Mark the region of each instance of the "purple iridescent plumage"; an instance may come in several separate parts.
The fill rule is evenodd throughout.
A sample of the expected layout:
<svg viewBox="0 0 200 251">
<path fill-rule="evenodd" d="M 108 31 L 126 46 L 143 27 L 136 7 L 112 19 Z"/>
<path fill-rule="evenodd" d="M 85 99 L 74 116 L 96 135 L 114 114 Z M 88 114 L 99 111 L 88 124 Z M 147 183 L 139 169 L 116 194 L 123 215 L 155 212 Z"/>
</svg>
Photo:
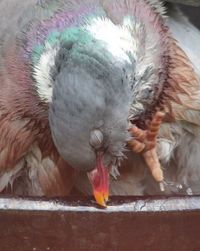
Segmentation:
<svg viewBox="0 0 200 251">
<path fill-rule="evenodd" d="M 45 40 L 52 32 L 61 32 L 66 29 L 70 27 L 75 27 L 80 25 L 85 22 L 89 16 L 97 14 L 97 9 L 95 6 L 91 5 L 85 5 L 87 6 L 82 6 L 76 10 L 70 10 L 66 11 L 60 10 L 56 11 L 52 17 L 45 20 L 41 20 L 38 25 L 37 25 L 33 27 L 30 26 L 30 30 L 27 32 L 26 36 L 27 40 L 25 49 L 28 54 L 32 52 L 33 48 L 37 45 L 44 44 Z"/>
</svg>

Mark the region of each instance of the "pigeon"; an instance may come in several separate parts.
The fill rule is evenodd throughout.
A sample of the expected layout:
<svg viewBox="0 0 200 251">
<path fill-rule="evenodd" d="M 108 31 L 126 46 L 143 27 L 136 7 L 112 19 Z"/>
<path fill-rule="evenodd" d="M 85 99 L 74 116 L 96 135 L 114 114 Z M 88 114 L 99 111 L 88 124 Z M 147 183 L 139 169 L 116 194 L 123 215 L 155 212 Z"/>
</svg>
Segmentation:
<svg viewBox="0 0 200 251">
<path fill-rule="evenodd" d="M 67 195 L 71 189 L 78 172 L 83 171 L 87 174 L 93 188 L 95 198 L 99 204 L 104 206 L 109 197 L 109 167 L 117 164 L 123 156 L 127 140 L 131 137 L 128 131 L 128 117 L 132 98 L 131 81 L 135 67 L 135 60 L 130 48 L 131 44 L 129 26 L 118 26 L 108 17 L 107 10 L 114 4 L 110 2 L 95 1 L 20 1 L 1 1 L 0 6 L 2 12 L 0 32 L 1 40 L 0 55 L 1 53 L 0 72 L 1 93 L 0 98 L 0 133 L 1 137 L 0 146 L 0 191 L 6 193 L 12 190 L 14 194 L 40 196 L 50 196 Z M 113 46 L 113 34 L 117 42 Z M 120 2 L 115 6 L 120 7 Z"/>
<path fill-rule="evenodd" d="M 165 181 L 162 168 L 169 165 L 176 170 L 182 170 L 185 176 L 184 184 L 188 186 L 191 176 L 187 171 L 197 169 L 190 167 L 191 161 L 185 153 L 196 146 L 198 139 L 198 76 L 192 64 L 192 60 L 176 40 L 170 27 L 170 21 L 166 16 L 166 10 L 161 1 L 151 0 L 74 0 L 70 1 L 58 0 L 29 1 L 3 0 L 0 4 L 1 13 L 0 38 L 0 83 L 1 87 L 0 100 L 0 192 L 5 193 L 11 192 L 20 195 L 43 196 L 63 196 L 68 195 L 75 183 L 81 186 L 79 179 L 83 173 L 87 179 L 91 190 L 98 204 L 105 207 L 109 196 L 109 186 L 111 194 L 135 194 L 136 189 L 142 194 L 145 186 L 141 185 L 140 178 L 144 180 L 147 166 L 160 185 L 162 190 Z M 189 157 L 198 163 L 198 150 Z M 134 166 L 142 173 L 135 175 Z M 116 180 L 110 181 L 110 173 Z M 121 181 L 116 177 L 121 173 Z"/>
<path fill-rule="evenodd" d="M 154 114 L 150 119 L 150 124 L 148 116 L 153 111 L 153 107 L 149 104 L 139 112 L 131 112 L 133 128 L 130 129 L 133 139 L 128 142 L 133 152 L 126 153 L 126 159 L 121 163 L 120 172 L 110 182 L 110 193 L 113 195 L 151 195 L 168 194 L 166 195 L 178 194 L 191 195 L 200 193 L 199 154 L 200 149 L 199 144 L 199 127 L 200 123 L 199 118 L 199 95 L 200 83 L 199 50 L 200 32 L 176 6 L 172 5 L 163 6 L 159 5 L 158 1 L 151 1 L 151 6 L 153 9 L 153 15 L 157 17 L 166 36 L 159 32 L 162 36 L 158 37 L 162 41 L 161 48 L 165 50 L 163 55 L 158 49 L 158 44 L 154 47 L 152 41 L 148 47 L 154 52 L 157 52 L 166 60 L 159 64 L 153 61 L 152 55 L 148 57 L 154 76 L 159 76 L 162 72 L 166 74 L 164 80 L 164 84 L 160 80 L 156 88 L 162 88 L 161 95 L 154 98 L 156 103 L 154 108 L 163 113 L 154 112 Z M 77 179 L 77 187 L 85 194 L 90 194 L 91 192 L 83 174 Z M 144 79 L 144 73 L 140 69 L 147 63 L 143 60 L 143 65 L 139 65 L 139 77 L 144 80 L 143 85 L 139 85 L 138 92 L 142 91 L 143 86 L 146 89 L 148 85 L 149 75 Z M 137 109 L 143 106 L 145 102 L 139 103 L 136 95 L 131 106 L 131 110 Z M 155 25 L 155 19 L 150 18 L 144 8 L 145 17 L 154 23 L 154 35 L 158 30 Z M 147 34 L 145 42 L 152 38 L 152 33 L 146 25 L 146 32 Z M 141 43 L 141 50 L 144 54 L 140 56 L 144 60 L 146 49 Z M 152 84 L 150 84 L 150 90 L 154 93 L 159 90 L 152 90 Z M 133 38 L 139 43 L 139 37 L 138 35 Z M 135 85 L 133 92 L 137 91 L 137 85 Z M 158 72 L 155 71 L 155 66 L 158 66 Z M 159 181 L 160 187 L 155 181 Z M 142 17 L 141 23 L 144 25 Z M 150 172 L 147 170 L 148 165 Z M 154 57 L 156 53 L 152 53 Z"/>
</svg>

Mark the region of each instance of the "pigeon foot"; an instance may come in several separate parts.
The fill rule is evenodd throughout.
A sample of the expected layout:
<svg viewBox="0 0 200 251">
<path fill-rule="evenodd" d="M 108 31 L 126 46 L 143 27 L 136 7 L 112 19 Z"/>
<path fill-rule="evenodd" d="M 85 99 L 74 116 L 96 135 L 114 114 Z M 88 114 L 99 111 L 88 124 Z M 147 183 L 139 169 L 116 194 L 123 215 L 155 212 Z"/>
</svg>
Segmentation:
<svg viewBox="0 0 200 251">
<path fill-rule="evenodd" d="M 160 189 L 162 190 L 164 189 L 163 182 L 164 176 L 163 178 L 163 173 L 161 165 L 157 154 L 156 147 L 157 141 L 156 141 L 159 130 L 165 113 L 158 111 L 154 115 L 152 120 L 149 125 L 149 127 L 147 130 L 143 130 L 134 125 L 134 126 L 129 129 L 129 130 L 133 137 L 128 143 L 134 153 L 141 153 L 152 175 L 156 181 L 160 183 Z"/>
</svg>

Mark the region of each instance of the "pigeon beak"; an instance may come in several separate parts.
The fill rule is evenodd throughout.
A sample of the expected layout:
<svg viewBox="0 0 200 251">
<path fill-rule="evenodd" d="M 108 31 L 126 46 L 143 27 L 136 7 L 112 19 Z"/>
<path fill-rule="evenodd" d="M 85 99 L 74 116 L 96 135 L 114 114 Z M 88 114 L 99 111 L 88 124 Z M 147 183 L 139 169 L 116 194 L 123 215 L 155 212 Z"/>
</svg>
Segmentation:
<svg viewBox="0 0 200 251">
<path fill-rule="evenodd" d="M 103 155 L 100 151 L 100 153 L 97 153 L 96 161 L 96 165 L 94 169 L 92 171 L 88 172 L 88 177 L 92 185 L 93 191 L 94 196 L 97 203 L 102 206 L 105 207 L 106 207 L 106 202 L 108 201 L 109 195 L 109 173 L 108 169 L 103 163 Z"/>
</svg>

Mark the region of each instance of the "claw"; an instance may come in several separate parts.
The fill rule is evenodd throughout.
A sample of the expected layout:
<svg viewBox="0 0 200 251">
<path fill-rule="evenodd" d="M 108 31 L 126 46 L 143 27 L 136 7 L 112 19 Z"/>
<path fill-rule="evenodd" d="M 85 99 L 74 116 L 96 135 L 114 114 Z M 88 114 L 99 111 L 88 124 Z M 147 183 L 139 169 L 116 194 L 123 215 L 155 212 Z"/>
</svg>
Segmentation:
<svg viewBox="0 0 200 251">
<path fill-rule="evenodd" d="M 159 183 L 160 191 L 163 192 L 165 191 L 164 183 L 162 182 Z"/>
<path fill-rule="evenodd" d="M 141 153 L 144 158 L 145 161 L 152 174 L 152 175 L 157 182 L 159 182 L 161 191 L 164 191 L 164 186 L 162 182 L 164 177 L 163 176 L 163 172 L 158 158 L 156 149 L 157 137 L 162 121 L 164 117 L 164 113 L 157 111 L 149 125 L 149 127 L 147 130 L 143 130 L 135 126 L 129 129 L 134 138 L 128 142 L 134 153 Z"/>
<path fill-rule="evenodd" d="M 160 163 L 157 155 L 156 148 L 154 148 L 152 149 L 147 151 L 142 154 L 144 158 L 146 163 L 152 174 L 152 175 L 157 182 L 162 182 L 164 177 L 163 176 L 163 171 L 162 171 Z"/>
<path fill-rule="evenodd" d="M 137 141 L 139 140 L 134 140 L 134 139 L 130 141 L 129 144 L 132 148 L 133 151 L 137 153 L 138 153 L 142 152 L 145 148 L 145 144 L 141 142 Z"/>
</svg>

